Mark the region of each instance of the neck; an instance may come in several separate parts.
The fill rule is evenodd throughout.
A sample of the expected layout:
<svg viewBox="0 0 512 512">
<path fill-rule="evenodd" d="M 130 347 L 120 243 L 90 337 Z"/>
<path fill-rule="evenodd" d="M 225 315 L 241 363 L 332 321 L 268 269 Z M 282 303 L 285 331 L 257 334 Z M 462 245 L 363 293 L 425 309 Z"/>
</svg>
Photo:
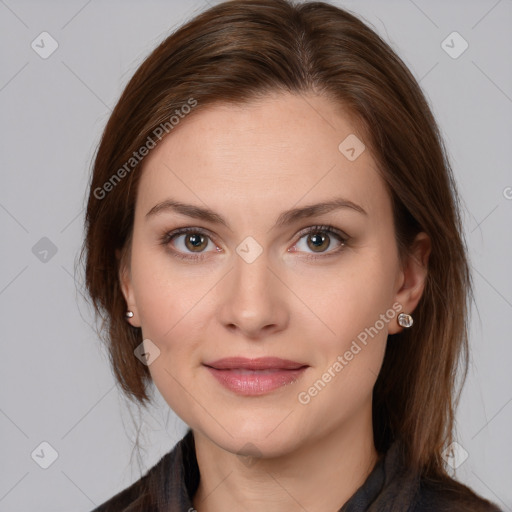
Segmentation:
<svg viewBox="0 0 512 512">
<path fill-rule="evenodd" d="M 200 483 L 192 502 L 197 512 L 212 512 L 222 510 L 234 510 L 276 512 L 322 512 L 339 510 L 343 505 L 365 481 L 379 458 L 374 445 L 370 406 L 364 413 L 365 418 L 327 433 L 311 441 L 306 441 L 294 451 L 278 457 L 256 459 L 252 462 L 241 460 L 239 456 L 221 448 L 199 432 L 194 431 L 197 461 L 200 472 Z"/>
</svg>

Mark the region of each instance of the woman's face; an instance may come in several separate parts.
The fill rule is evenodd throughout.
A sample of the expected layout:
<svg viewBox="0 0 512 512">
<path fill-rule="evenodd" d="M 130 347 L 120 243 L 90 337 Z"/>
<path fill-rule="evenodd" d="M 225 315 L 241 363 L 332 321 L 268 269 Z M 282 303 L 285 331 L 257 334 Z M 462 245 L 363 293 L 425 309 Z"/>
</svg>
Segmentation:
<svg viewBox="0 0 512 512">
<path fill-rule="evenodd" d="M 120 278 L 129 309 L 135 312 L 130 324 L 141 327 L 146 351 L 158 357 L 148 364 L 153 380 L 170 407 L 192 428 L 233 454 L 250 442 L 262 456 L 278 456 L 341 429 L 357 429 L 371 421 L 371 394 L 383 360 L 388 333 L 398 332 L 397 309 L 411 313 L 419 299 L 423 274 L 419 271 L 406 272 L 399 266 L 390 198 L 376 169 L 376 164 L 348 115 L 321 96 L 276 95 L 244 106 L 215 105 L 186 118 L 146 156 L 137 197 L 130 262 Z M 295 371 L 263 361 L 266 370 L 247 368 L 235 361 L 228 370 L 221 363 L 205 366 L 224 358 L 264 358 L 269 357 L 292 361 Z M 332 201 L 342 201 L 338 207 L 292 215 L 285 212 Z M 192 206 L 189 216 L 171 207 L 167 200 Z M 172 237 L 173 232 L 186 227 L 192 231 Z M 215 215 L 199 216 L 199 212 L 207 209 Z M 316 227 L 328 224 L 332 231 Z"/>
</svg>

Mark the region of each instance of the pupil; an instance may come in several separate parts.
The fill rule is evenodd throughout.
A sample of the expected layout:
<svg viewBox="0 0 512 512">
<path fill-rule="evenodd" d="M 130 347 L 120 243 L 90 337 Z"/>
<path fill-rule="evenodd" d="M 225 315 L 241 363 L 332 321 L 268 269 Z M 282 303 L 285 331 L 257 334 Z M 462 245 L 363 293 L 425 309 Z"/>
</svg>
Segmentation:
<svg viewBox="0 0 512 512">
<path fill-rule="evenodd" d="M 189 235 L 189 240 L 190 240 L 192 245 L 197 248 L 198 247 L 203 243 L 203 239 L 202 235 Z"/>
<path fill-rule="evenodd" d="M 322 246 L 327 238 L 326 235 L 322 235 L 317 233 L 310 236 L 310 237 L 312 241 L 314 248 L 322 248 Z"/>
</svg>

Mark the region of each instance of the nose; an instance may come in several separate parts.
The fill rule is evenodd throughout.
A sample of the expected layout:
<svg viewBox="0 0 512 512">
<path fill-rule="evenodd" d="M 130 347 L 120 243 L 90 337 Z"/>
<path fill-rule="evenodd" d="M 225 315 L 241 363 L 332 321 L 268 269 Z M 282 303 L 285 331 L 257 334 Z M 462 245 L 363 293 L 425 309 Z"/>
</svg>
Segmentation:
<svg viewBox="0 0 512 512">
<path fill-rule="evenodd" d="M 219 320 L 230 332 L 237 332 L 244 337 L 256 340 L 285 329 L 289 322 L 289 313 L 287 305 L 287 296 L 290 292 L 275 271 L 269 265 L 269 261 L 264 251 L 256 260 L 249 263 L 239 256 L 235 258 L 234 267 L 223 281 L 220 290 Z"/>
</svg>

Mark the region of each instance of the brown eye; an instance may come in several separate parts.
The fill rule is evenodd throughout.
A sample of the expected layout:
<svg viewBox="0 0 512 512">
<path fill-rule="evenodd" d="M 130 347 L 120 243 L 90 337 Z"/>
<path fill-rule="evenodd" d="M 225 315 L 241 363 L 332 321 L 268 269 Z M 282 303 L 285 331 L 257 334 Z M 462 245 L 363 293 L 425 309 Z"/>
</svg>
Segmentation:
<svg viewBox="0 0 512 512">
<path fill-rule="evenodd" d="M 205 244 L 206 237 L 199 233 L 193 233 L 184 235 L 185 245 L 190 251 L 195 252 L 201 252 L 206 246 L 207 248 L 208 243 Z"/>
<path fill-rule="evenodd" d="M 330 239 L 328 235 L 323 234 L 321 232 L 317 233 L 313 233 L 308 235 L 308 240 L 307 244 L 309 248 L 316 252 L 321 252 L 325 250 L 329 247 L 330 243 Z"/>
<path fill-rule="evenodd" d="M 211 246 L 215 246 L 208 234 L 197 228 L 182 228 L 178 230 L 164 234 L 161 240 L 162 245 L 168 246 L 174 256 L 183 259 L 192 259 L 190 260 L 206 257 L 209 251 L 207 251 L 208 245 L 211 241 Z"/>
<path fill-rule="evenodd" d="M 319 257 L 329 256 L 338 252 L 344 247 L 348 239 L 348 237 L 341 232 L 331 226 L 313 226 L 303 231 L 299 234 L 300 238 L 298 243 L 294 247 L 293 252 L 303 252 L 311 254 L 311 251 L 320 255 Z M 306 239 L 305 248 L 301 247 L 302 239 Z M 338 242 L 338 248 L 333 247 L 337 240 Z M 311 258 L 315 258 L 315 256 L 310 256 Z"/>
</svg>

